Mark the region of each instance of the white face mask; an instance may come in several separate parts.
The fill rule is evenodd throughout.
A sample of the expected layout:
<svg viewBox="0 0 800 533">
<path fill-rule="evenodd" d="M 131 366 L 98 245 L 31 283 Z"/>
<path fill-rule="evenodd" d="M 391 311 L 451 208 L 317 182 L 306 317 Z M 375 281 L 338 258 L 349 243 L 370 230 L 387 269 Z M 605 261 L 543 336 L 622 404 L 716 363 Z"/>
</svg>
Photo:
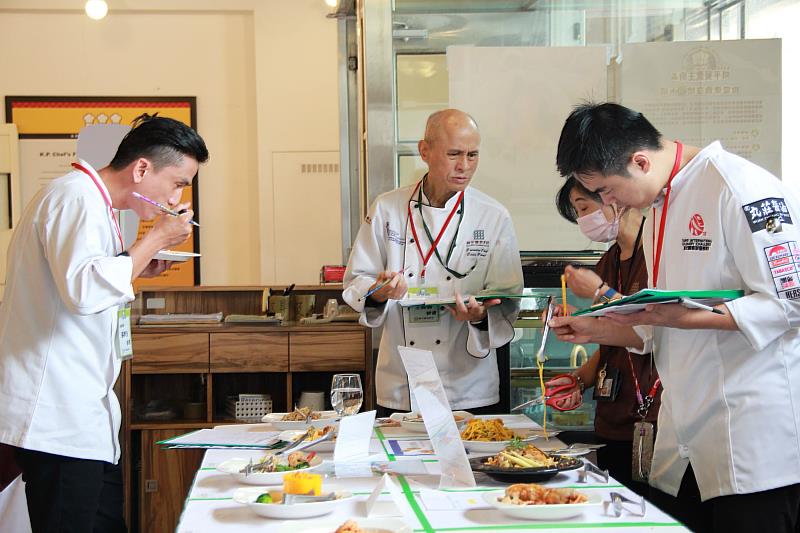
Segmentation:
<svg viewBox="0 0 800 533">
<path fill-rule="evenodd" d="M 592 213 L 578 218 L 577 222 L 581 231 L 586 237 L 595 242 L 610 242 L 616 240 L 618 233 L 621 214 L 621 210 L 615 209 L 614 221 L 608 221 L 602 209 L 598 209 Z"/>
</svg>

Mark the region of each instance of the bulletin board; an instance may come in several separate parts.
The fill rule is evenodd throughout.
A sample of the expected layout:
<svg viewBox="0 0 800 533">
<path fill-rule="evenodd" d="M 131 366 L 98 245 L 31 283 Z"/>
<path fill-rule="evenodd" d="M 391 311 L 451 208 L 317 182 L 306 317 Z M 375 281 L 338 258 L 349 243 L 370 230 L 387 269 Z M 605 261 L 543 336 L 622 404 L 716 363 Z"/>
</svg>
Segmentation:
<svg viewBox="0 0 800 533">
<path fill-rule="evenodd" d="M 20 142 L 20 176 L 23 183 L 23 202 L 27 202 L 36 190 L 47 183 L 71 170 L 70 164 L 75 160 L 78 134 L 83 127 L 93 124 L 130 124 L 133 119 L 145 113 L 176 119 L 196 129 L 196 97 L 110 97 L 7 96 L 5 100 L 6 121 L 17 125 Z M 200 284 L 200 266 L 199 257 L 189 261 L 174 264 L 158 277 L 137 280 L 133 286 L 191 286 Z M 181 202 L 191 201 L 195 220 L 199 220 L 199 200 L 197 187 L 193 185 L 184 189 Z M 195 227 L 192 239 L 173 248 L 180 251 L 199 252 L 199 228 Z M 138 232 L 139 238 L 152 227 L 153 221 L 140 221 Z"/>
</svg>

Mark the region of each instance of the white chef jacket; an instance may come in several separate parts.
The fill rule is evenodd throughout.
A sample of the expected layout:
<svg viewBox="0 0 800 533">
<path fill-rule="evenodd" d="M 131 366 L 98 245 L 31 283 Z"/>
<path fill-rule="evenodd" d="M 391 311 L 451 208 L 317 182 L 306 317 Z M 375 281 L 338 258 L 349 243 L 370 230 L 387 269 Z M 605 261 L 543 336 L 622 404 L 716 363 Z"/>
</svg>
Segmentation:
<svg viewBox="0 0 800 533">
<path fill-rule="evenodd" d="M 692 465 L 703 501 L 723 495 L 757 492 L 800 483 L 800 253 L 800 202 L 794 192 L 765 170 L 725 150 L 716 141 L 702 150 L 675 176 L 669 200 L 657 288 L 670 290 L 743 289 L 746 296 L 726 304 L 740 331 L 637 328 L 648 349 L 654 342 L 657 367 L 664 386 L 650 484 L 675 496 L 688 463 Z M 646 222 L 643 239 L 649 277 L 653 281 L 653 223 L 658 229 L 661 207 Z M 781 232 L 771 233 L 765 229 L 766 220 L 779 214 L 783 217 Z"/>
<path fill-rule="evenodd" d="M 73 171 L 41 189 L 27 207 L 13 235 L 9 249 L 6 287 L 0 310 L 0 442 L 27 449 L 72 457 L 117 462 L 120 455 L 118 437 L 121 419 L 119 403 L 112 389 L 120 370 L 120 359 L 114 354 L 118 307 L 134 298 L 131 282 L 132 260 L 128 256 L 115 257 L 123 250 L 109 208 L 90 176 L 80 171 Z M 83 160 L 82 165 L 94 174 L 106 197 L 110 194 L 94 170 Z"/>
<path fill-rule="evenodd" d="M 379 272 L 405 270 L 403 274 L 409 287 L 436 287 L 439 297 L 451 297 L 457 291 L 464 295 L 473 295 L 485 289 L 495 292 L 520 293 L 523 285 L 520 256 L 512 221 L 507 210 L 495 200 L 470 186 L 465 191 L 463 220 L 458 225 L 459 213 L 454 215 L 437 247 L 444 261 L 453 237 L 457 241 L 448 267 L 460 273 L 470 272 L 461 280 L 447 272 L 434 255 L 427 262 L 424 284 L 419 283 L 423 262 L 413 237 L 408 217 L 409 202 L 422 251 L 426 254 L 432 245 L 424 230 L 413 185 L 386 193 L 377 198 L 359 232 L 351 253 L 345 275 L 343 297 L 348 304 L 361 313 L 360 323 L 370 327 L 384 326 L 380 344 L 376 373 L 377 400 L 380 405 L 392 409 L 410 409 L 407 375 L 397 349 L 399 345 L 432 351 L 449 402 L 453 409 L 464 409 L 488 405 L 499 402 L 499 379 L 495 349 L 510 341 L 514 334 L 513 324 L 519 309 L 518 300 L 509 300 L 488 309 L 488 331 L 481 331 L 470 323 L 453 319 L 445 307 L 438 307 L 438 321 L 420 322 L 412 318 L 412 311 L 391 300 L 379 309 L 368 308 L 359 300 L 375 282 Z M 422 212 L 434 240 L 458 201 L 457 193 L 441 208 L 431 207 L 424 195 Z"/>
</svg>

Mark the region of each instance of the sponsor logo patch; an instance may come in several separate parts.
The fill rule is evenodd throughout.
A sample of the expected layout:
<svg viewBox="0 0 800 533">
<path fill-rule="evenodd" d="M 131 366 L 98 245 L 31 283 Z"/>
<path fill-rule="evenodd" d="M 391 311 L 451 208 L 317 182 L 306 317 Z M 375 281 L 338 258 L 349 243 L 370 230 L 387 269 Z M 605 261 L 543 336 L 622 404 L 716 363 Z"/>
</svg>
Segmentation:
<svg viewBox="0 0 800 533">
<path fill-rule="evenodd" d="M 765 256 L 768 264 L 778 297 L 784 299 L 800 299 L 800 249 L 795 241 L 789 241 L 764 248 Z"/>
<path fill-rule="evenodd" d="M 780 228 L 783 223 L 792 224 L 792 220 L 784 198 L 766 198 L 749 204 L 744 205 L 742 208 L 745 214 L 752 233 L 766 229 L 772 233 L 780 232 Z"/>
</svg>

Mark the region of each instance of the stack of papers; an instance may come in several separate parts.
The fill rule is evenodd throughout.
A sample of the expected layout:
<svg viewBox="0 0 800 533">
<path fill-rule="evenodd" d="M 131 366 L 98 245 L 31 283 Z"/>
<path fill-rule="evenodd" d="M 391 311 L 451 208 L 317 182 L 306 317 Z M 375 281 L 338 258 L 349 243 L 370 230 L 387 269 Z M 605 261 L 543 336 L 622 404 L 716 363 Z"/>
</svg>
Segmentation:
<svg viewBox="0 0 800 533">
<path fill-rule="evenodd" d="M 744 292 L 740 290 L 696 290 L 670 291 L 654 289 L 644 289 L 632 295 L 603 304 L 597 305 L 574 312 L 572 316 L 603 316 L 610 313 L 628 314 L 644 310 L 647 305 L 671 303 L 682 303 L 688 307 L 692 307 L 691 302 L 708 306 L 714 306 L 743 296 Z"/>
<path fill-rule="evenodd" d="M 273 316 L 260 315 L 231 314 L 225 317 L 224 322 L 227 323 L 270 324 L 281 324 L 282 320 Z"/>
<path fill-rule="evenodd" d="M 146 314 L 141 316 L 139 320 L 139 325 L 164 325 L 187 324 L 217 324 L 221 322 L 224 314 L 220 313 L 202 314 Z"/>
<path fill-rule="evenodd" d="M 285 445 L 278 439 L 279 431 L 263 431 L 263 426 L 243 425 L 232 425 L 230 426 L 222 426 L 211 429 L 203 429 L 191 432 L 183 435 L 160 441 L 157 443 L 170 448 L 228 448 L 251 449 L 266 449 L 279 448 Z"/>
</svg>

